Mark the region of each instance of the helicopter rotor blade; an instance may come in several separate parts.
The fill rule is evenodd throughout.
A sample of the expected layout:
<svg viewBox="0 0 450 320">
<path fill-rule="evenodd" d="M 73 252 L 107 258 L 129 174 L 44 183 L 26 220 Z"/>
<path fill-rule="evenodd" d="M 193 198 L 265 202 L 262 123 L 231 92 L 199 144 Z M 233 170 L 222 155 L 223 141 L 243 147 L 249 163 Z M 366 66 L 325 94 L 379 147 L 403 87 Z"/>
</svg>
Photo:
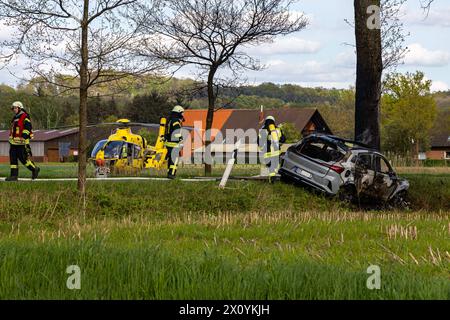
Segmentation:
<svg viewBox="0 0 450 320">
<path fill-rule="evenodd" d="M 87 128 L 88 128 L 107 126 L 126 127 L 139 126 L 143 127 L 158 128 L 160 127 L 160 124 L 141 123 L 125 123 L 127 124 L 122 123 L 118 123 L 114 122 L 116 123 L 103 123 L 88 125 Z"/>
<path fill-rule="evenodd" d="M 153 128 L 158 128 L 162 125 L 161 124 L 151 123 L 129 123 L 129 126 L 139 126 Z"/>
<path fill-rule="evenodd" d="M 126 127 L 138 126 L 152 128 L 159 128 L 161 125 L 158 123 L 141 123 L 133 122 L 125 123 L 114 122 L 110 123 L 87 124 L 86 128 L 91 128 L 107 126 Z M 64 126 L 53 128 L 47 129 L 50 130 L 58 130 L 75 128 L 79 128 L 79 125 L 72 125 L 70 126 Z M 194 131 L 199 132 L 204 131 L 191 126 L 182 126 L 183 129 L 190 131 Z"/>
</svg>

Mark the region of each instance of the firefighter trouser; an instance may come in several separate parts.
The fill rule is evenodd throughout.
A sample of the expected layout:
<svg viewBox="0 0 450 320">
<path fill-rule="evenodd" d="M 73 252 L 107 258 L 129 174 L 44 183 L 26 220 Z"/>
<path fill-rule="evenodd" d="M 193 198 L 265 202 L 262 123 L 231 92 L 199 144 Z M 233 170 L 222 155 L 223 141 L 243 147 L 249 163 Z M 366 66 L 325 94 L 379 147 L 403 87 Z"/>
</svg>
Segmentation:
<svg viewBox="0 0 450 320">
<path fill-rule="evenodd" d="M 265 164 L 269 171 L 269 180 L 272 181 L 273 177 L 275 177 L 278 172 L 280 168 L 280 154 L 282 154 L 278 151 L 272 151 L 274 152 L 269 152 L 264 155 L 264 160 Z"/>
<path fill-rule="evenodd" d="M 171 176 L 176 176 L 176 173 L 178 168 L 180 151 L 180 147 L 167 147 L 168 153 L 167 151 L 168 169 L 168 175 Z"/>
<path fill-rule="evenodd" d="M 269 177 L 273 177 L 278 173 L 280 166 L 280 161 L 279 156 L 275 156 L 271 157 L 265 158 L 266 166 L 269 170 Z"/>
<path fill-rule="evenodd" d="M 10 145 L 10 153 L 11 175 L 13 177 L 17 177 L 19 172 L 18 161 L 19 161 L 31 171 L 34 172 L 37 167 L 31 159 L 32 155 L 30 145 Z"/>
</svg>

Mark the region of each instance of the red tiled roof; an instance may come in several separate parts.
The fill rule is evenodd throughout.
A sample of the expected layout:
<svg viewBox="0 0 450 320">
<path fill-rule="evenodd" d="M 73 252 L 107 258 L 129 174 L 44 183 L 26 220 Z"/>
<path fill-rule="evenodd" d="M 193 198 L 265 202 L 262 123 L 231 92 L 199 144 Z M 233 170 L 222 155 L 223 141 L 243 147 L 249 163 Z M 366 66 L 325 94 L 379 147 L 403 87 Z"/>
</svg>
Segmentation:
<svg viewBox="0 0 450 320">
<path fill-rule="evenodd" d="M 203 133 L 206 127 L 207 110 L 185 110 L 184 117 L 185 121 L 183 123 L 184 126 L 197 127 L 201 127 Z M 232 114 L 234 110 L 219 110 L 214 113 L 214 116 L 212 128 L 214 129 L 221 130 Z M 215 136 L 213 133 L 212 138 L 214 141 Z"/>
<path fill-rule="evenodd" d="M 206 126 L 207 110 L 186 110 L 184 114 L 185 121 L 182 125 L 189 126 L 194 126 L 195 122 L 200 122 L 203 131 Z M 213 123 L 212 127 L 220 130 L 230 117 L 235 110 L 219 110 L 214 113 Z"/>
<path fill-rule="evenodd" d="M 260 110 L 249 110 L 239 109 L 237 110 L 222 110 L 216 111 L 214 115 L 213 128 L 220 130 L 223 132 L 227 129 L 241 129 L 245 130 L 252 129 L 258 129 L 261 125 L 259 122 L 260 114 Z M 286 109 L 264 110 L 264 117 L 270 116 L 274 116 L 277 123 L 293 123 L 297 129 L 304 130 L 310 121 L 315 117 L 323 124 L 324 128 L 319 128 L 324 131 L 331 133 L 331 131 L 320 114 L 317 109 L 301 108 L 295 109 Z M 184 117 L 185 119 L 184 125 L 189 126 L 194 126 L 194 121 L 202 121 L 202 129 L 205 129 L 207 110 L 186 110 Z"/>
<path fill-rule="evenodd" d="M 258 130 L 261 126 L 260 119 L 260 110 L 255 109 L 251 110 L 239 109 L 235 110 L 225 109 L 215 111 L 213 124 L 212 128 L 220 131 L 225 138 L 228 130 L 242 129 L 245 133 L 250 129 Z M 301 132 L 308 130 L 308 124 L 312 122 L 314 123 L 318 131 L 331 134 L 332 133 L 325 121 L 317 109 L 298 108 L 296 109 L 286 109 L 264 110 L 264 118 L 270 115 L 275 117 L 277 124 L 284 123 L 292 123 Z M 200 122 L 203 131 L 206 125 L 207 110 L 186 110 L 184 116 L 185 120 L 184 125 L 193 127 L 196 122 Z M 249 135 L 247 142 L 251 144 L 256 143 L 255 136 Z M 198 140 L 194 139 L 195 143 L 202 143 L 203 137 Z M 213 131 L 212 140 L 213 142 L 216 136 Z"/>
</svg>

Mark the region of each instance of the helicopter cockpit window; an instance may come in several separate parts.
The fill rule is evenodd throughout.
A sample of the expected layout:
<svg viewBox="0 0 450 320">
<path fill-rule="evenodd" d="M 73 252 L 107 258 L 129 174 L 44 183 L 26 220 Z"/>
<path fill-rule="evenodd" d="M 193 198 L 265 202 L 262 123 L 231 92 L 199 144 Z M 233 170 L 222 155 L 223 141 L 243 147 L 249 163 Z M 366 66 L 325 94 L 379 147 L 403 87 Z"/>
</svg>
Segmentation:
<svg viewBox="0 0 450 320">
<path fill-rule="evenodd" d="M 106 138 L 105 140 L 102 140 L 98 142 L 97 143 L 93 149 L 91 155 L 92 158 L 94 158 L 98 155 L 97 154 L 100 150 L 105 144 L 107 142 Z"/>
<path fill-rule="evenodd" d="M 112 142 L 108 143 L 104 150 L 105 154 L 105 159 L 118 159 L 122 158 L 122 154 L 125 146 L 125 150 L 127 150 L 127 148 L 126 143 L 119 141 L 110 141 Z"/>
</svg>

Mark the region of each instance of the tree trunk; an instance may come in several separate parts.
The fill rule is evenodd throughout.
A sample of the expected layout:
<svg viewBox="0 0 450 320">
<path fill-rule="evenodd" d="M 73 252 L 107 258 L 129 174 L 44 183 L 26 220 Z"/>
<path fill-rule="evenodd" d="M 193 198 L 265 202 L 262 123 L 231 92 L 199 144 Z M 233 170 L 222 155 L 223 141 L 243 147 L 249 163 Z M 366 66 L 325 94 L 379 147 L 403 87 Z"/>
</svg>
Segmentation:
<svg viewBox="0 0 450 320">
<path fill-rule="evenodd" d="M 371 14 L 367 12 L 369 6 L 374 5 L 380 7 L 380 0 L 354 0 L 355 18 L 355 28 L 357 55 L 356 102 L 355 107 L 355 140 L 364 143 L 377 150 L 380 150 L 380 110 L 381 88 L 382 66 L 382 51 L 381 30 L 377 28 L 372 30 L 368 27 L 368 20 Z"/>
<path fill-rule="evenodd" d="M 87 157 L 87 113 L 88 91 L 88 24 L 89 0 L 84 0 L 84 4 L 83 19 L 81 25 L 81 55 L 80 78 L 80 94 L 79 117 L 79 143 L 78 150 L 79 154 L 78 165 L 78 190 L 81 196 L 84 200 L 86 193 L 86 179 Z"/>
<path fill-rule="evenodd" d="M 206 128 L 205 149 L 205 154 L 211 155 L 210 151 L 212 140 L 211 134 L 211 130 L 213 122 L 215 108 L 215 104 L 216 98 L 214 91 L 214 77 L 217 70 L 216 66 L 212 66 L 209 73 L 208 78 L 207 86 L 208 96 L 208 110 L 205 130 Z M 212 165 L 205 162 L 205 176 L 211 176 L 212 172 Z"/>
</svg>

